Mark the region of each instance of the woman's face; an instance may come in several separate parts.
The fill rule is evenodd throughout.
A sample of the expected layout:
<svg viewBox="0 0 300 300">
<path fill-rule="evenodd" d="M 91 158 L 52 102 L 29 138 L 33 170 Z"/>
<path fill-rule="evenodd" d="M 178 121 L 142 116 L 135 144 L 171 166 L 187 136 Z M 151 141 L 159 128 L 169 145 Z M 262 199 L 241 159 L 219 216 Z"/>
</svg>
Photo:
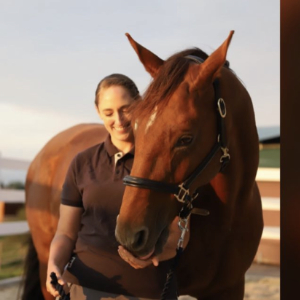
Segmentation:
<svg viewBox="0 0 300 300">
<path fill-rule="evenodd" d="M 131 116 L 128 111 L 129 107 L 134 100 L 130 95 L 127 89 L 121 86 L 109 86 L 111 87 L 100 89 L 100 95 L 97 110 L 100 117 L 103 121 L 105 127 L 110 134 L 113 143 L 116 142 L 126 141 L 127 142 L 133 141 L 133 135 L 131 125 Z"/>
</svg>

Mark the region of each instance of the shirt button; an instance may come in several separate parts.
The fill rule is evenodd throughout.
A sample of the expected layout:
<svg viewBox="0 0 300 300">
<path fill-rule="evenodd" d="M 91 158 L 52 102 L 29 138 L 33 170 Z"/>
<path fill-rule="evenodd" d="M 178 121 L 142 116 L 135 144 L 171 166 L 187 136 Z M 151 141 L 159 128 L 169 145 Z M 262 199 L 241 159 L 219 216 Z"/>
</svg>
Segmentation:
<svg viewBox="0 0 300 300">
<path fill-rule="evenodd" d="M 121 157 L 121 154 L 119 153 L 118 152 L 117 157 Z"/>
</svg>

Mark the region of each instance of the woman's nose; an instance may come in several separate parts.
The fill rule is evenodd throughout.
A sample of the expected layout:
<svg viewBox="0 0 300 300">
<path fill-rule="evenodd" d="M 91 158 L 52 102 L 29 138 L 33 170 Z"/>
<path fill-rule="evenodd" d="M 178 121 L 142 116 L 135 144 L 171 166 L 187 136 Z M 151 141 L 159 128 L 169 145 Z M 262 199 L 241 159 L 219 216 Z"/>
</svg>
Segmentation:
<svg viewBox="0 0 300 300">
<path fill-rule="evenodd" d="M 123 113 L 119 112 L 116 114 L 116 120 L 115 120 L 117 124 L 121 125 L 124 121 L 124 117 Z"/>
</svg>

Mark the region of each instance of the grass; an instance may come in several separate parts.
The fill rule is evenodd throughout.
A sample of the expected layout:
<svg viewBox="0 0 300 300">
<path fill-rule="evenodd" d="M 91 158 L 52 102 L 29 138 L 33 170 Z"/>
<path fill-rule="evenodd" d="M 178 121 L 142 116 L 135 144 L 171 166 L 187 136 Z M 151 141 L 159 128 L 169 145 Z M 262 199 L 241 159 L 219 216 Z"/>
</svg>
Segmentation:
<svg viewBox="0 0 300 300">
<path fill-rule="evenodd" d="M 24 262 L 27 250 L 28 234 L 19 235 L 0 237 L 0 279 L 3 279 L 22 275 L 24 267 Z"/>
<path fill-rule="evenodd" d="M 22 235 L 4 236 L 0 236 L 0 280 L 12 277 L 21 276 L 23 273 L 24 265 L 24 261 L 26 256 L 27 250 L 27 243 L 29 236 L 28 234 L 20 234 Z M 13 216 L 11 215 L 5 216 L 4 220 L 5 222 L 26 220 L 24 207 L 17 211 L 17 214 Z"/>
<path fill-rule="evenodd" d="M 280 168 L 280 148 L 272 148 L 268 149 L 269 148 L 260 150 L 259 163 L 259 167 L 268 168 Z"/>
</svg>

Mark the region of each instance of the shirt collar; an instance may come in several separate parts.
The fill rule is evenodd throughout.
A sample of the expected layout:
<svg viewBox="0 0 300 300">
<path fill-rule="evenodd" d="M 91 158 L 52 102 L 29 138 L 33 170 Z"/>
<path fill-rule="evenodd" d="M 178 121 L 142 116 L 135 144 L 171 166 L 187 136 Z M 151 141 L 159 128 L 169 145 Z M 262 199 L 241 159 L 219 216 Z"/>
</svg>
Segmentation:
<svg viewBox="0 0 300 300">
<path fill-rule="evenodd" d="M 116 147 L 115 147 L 111 141 L 111 137 L 109 134 L 104 142 L 104 146 L 109 156 L 112 157 L 117 153 L 121 151 Z M 134 147 L 128 152 L 133 155 L 134 155 L 134 148 L 136 147 Z"/>
</svg>

